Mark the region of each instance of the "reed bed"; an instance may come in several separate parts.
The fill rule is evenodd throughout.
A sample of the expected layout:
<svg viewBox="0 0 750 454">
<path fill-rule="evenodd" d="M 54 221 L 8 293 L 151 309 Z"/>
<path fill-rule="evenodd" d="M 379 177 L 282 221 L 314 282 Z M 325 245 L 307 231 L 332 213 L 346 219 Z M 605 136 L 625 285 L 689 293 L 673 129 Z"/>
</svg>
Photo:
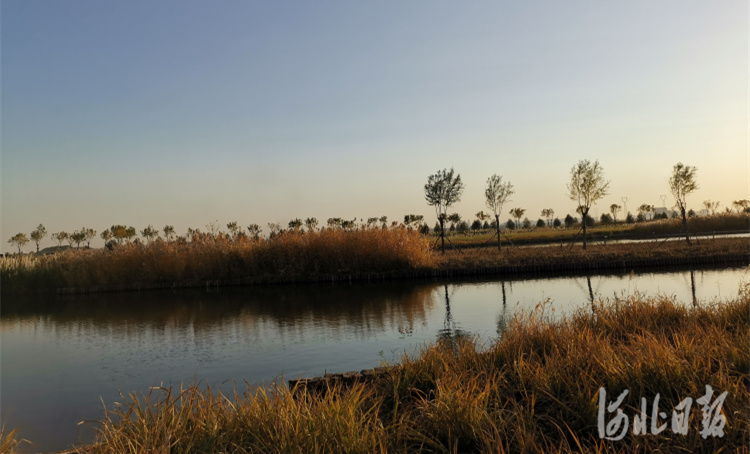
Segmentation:
<svg viewBox="0 0 750 454">
<path fill-rule="evenodd" d="M 4 291 L 23 291 L 72 287 L 109 287 L 188 282 L 247 280 L 270 280 L 291 281 L 300 278 L 329 274 L 349 274 L 406 270 L 430 265 L 432 253 L 427 240 L 414 231 L 402 228 L 388 229 L 365 229 L 349 231 L 328 229 L 316 232 L 288 232 L 266 240 L 256 240 L 245 238 L 232 239 L 225 235 L 196 237 L 191 241 L 184 241 L 123 244 L 112 249 L 71 249 L 47 256 L 7 257 L 0 259 L 0 277 Z"/>
<path fill-rule="evenodd" d="M 746 285 L 734 300 L 700 307 L 686 306 L 669 298 L 647 299 L 638 296 L 599 304 L 556 322 L 550 321 L 543 303 L 534 312 L 516 315 L 501 338 L 485 349 L 472 339 L 446 339 L 414 356 L 403 356 L 401 364 L 373 382 L 349 387 L 334 386 L 321 394 L 278 386 L 263 388 L 247 387 L 243 394 L 226 395 L 198 385 L 177 389 L 155 389 L 147 396 L 132 395 L 109 411 L 99 427 L 96 443 L 78 448 L 80 453 L 212 453 L 422 452 L 437 453 L 470 452 L 592 452 L 597 453 L 704 452 L 748 452 L 750 431 L 750 289 Z M 706 384 L 727 395 L 719 414 L 726 418 L 722 436 L 702 436 L 701 406 L 695 402 L 689 416 L 686 434 L 676 434 L 669 428 L 658 434 L 633 434 L 632 425 L 642 397 L 651 406 L 659 393 L 659 410 L 668 413 L 683 399 L 704 396 Z M 611 402 L 625 389 L 630 392 L 620 406 L 632 424 L 622 440 L 605 440 L 598 435 L 599 387 L 605 387 Z"/>
</svg>

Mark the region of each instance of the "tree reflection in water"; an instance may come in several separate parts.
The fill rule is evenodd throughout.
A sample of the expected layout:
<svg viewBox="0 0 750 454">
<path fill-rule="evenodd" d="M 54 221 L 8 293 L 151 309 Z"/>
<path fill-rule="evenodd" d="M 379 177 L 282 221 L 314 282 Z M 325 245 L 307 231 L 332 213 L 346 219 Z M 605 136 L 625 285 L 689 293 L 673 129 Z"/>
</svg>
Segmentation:
<svg viewBox="0 0 750 454">
<path fill-rule="evenodd" d="M 451 312 L 450 300 L 450 296 L 448 288 L 448 284 L 444 284 L 444 291 L 445 301 L 446 307 L 443 328 L 438 331 L 437 339 L 440 344 L 456 350 L 459 342 L 467 339 L 471 336 L 470 332 L 459 329 L 456 324 Z"/>
</svg>

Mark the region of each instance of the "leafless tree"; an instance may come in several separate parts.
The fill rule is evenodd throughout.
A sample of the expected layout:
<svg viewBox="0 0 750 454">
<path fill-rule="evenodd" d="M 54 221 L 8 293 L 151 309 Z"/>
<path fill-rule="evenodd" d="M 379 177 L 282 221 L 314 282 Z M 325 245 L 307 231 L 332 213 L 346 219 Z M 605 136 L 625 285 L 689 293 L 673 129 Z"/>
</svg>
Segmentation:
<svg viewBox="0 0 750 454">
<path fill-rule="evenodd" d="M 582 216 L 583 242 L 583 249 L 586 250 L 587 232 L 587 224 L 586 220 L 593 204 L 607 195 L 607 191 L 609 187 L 609 181 L 604 180 L 603 170 L 598 161 L 592 163 L 588 160 L 581 160 L 571 168 L 571 178 L 568 188 L 570 199 L 577 202 L 579 210 Z"/>
</svg>

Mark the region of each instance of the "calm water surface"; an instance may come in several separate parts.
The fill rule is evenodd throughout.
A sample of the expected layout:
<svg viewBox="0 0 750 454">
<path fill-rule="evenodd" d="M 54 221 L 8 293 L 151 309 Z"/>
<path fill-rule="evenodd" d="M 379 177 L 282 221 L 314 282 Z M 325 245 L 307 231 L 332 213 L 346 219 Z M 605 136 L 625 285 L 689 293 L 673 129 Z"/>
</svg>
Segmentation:
<svg viewBox="0 0 750 454">
<path fill-rule="evenodd" d="M 518 310 L 530 310 L 548 297 L 557 316 L 590 306 L 592 294 L 597 299 L 642 293 L 648 296 L 667 295 L 689 305 L 736 296 L 740 282 L 750 281 L 750 272 L 745 268 L 659 273 L 451 283 L 395 283 L 341 286 L 288 286 L 191 291 L 112 294 L 35 298 L 3 297 L 0 315 L 0 418 L 9 428 L 20 427 L 20 436 L 33 441 L 30 452 L 60 450 L 75 442 L 90 441 L 94 423 L 76 425 L 80 421 L 101 419 L 104 402 L 109 407 L 120 398 L 117 392 L 147 391 L 149 387 L 201 380 L 223 388 L 270 381 L 283 375 L 285 379 L 375 367 L 381 361 L 396 361 L 405 350 L 411 352 L 447 333 L 461 331 L 476 334 L 486 343 L 499 336 L 506 321 Z"/>
</svg>

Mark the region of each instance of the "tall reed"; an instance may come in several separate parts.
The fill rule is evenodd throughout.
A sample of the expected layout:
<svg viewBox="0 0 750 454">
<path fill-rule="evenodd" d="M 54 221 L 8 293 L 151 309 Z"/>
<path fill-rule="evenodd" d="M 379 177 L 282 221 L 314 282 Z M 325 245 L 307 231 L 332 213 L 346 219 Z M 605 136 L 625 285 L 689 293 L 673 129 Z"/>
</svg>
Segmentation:
<svg viewBox="0 0 750 454">
<path fill-rule="evenodd" d="M 234 240 L 225 235 L 196 237 L 191 241 L 166 242 L 158 240 L 149 244 L 125 244 L 112 249 L 71 249 L 47 256 L 6 257 L 0 260 L 0 276 L 4 290 L 17 291 L 49 288 L 138 285 L 161 283 L 198 282 L 209 280 L 294 280 L 330 274 L 376 272 L 406 270 L 426 266 L 431 263 L 432 255 L 428 242 L 415 231 L 402 228 L 393 229 L 327 230 L 305 233 L 290 231 L 266 240 L 254 240 L 241 237 Z"/>
</svg>

